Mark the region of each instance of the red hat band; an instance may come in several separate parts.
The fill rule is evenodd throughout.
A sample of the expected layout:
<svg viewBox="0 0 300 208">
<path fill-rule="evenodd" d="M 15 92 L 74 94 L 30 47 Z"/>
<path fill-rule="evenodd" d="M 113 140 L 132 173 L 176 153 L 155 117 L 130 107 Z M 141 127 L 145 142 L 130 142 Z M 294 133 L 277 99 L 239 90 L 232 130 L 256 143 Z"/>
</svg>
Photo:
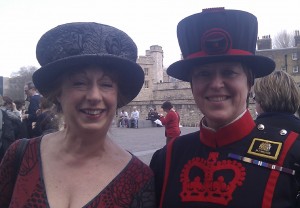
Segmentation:
<svg viewBox="0 0 300 208">
<path fill-rule="evenodd" d="M 185 58 L 188 59 L 200 57 L 204 57 L 214 55 L 253 55 L 251 52 L 243 50 L 237 49 L 232 49 L 232 40 L 230 34 L 223 30 L 219 28 L 213 28 L 204 33 L 201 38 L 201 47 L 199 47 L 203 50 L 189 55 Z"/>
</svg>

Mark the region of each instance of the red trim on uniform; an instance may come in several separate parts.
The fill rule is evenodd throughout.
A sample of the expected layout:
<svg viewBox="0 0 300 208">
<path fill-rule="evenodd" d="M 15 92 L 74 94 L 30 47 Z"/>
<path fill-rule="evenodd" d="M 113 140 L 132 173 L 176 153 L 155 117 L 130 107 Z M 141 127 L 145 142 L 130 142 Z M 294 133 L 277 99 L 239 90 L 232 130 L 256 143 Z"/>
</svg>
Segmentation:
<svg viewBox="0 0 300 208">
<path fill-rule="evenodd" d="M 170 170 L 171 163 L 171 159 L 172 151 L 173 144 L 176 139 L 173 139 L 167 144 L 166 149 L 166 160 L 165 171 L 163 185 L 161 194 L 160 203 L 159 207 L 162 208 L 164 196 L 165 195 L 167 183 Z"/>
<path fill-rule="evenodd" d="M 265 190 L 263 199 L 262 206 L 264 208 L 271 208 L 273 196 L 278 178 L 280 174 L 280 172 L 276 170 L 272 170 L 269 177 Z M 289 150 L 295 141 L 298 136 L 298 134 L 294 132 L 290 132 L 290 133 L 284 143 L 282 152 L 277 163 L 277 165 L 282 166 L 286 156 Z"/>
<path fill-rule="evenodd" d="M 226 53 L 218 54 L 214 54 L 217 55 L 223 55 L 221 56 L 226 55 L 253 55 L 253 53 L 250 53 L 252 52 L 236 49 L 229 49 Z M 186 59 L 196 58 L 201 57 L 203 57 L 212 56 L 208 54 L 204 51 L 199 51 L 199 52 L 188 55 Z"/>
<path fill-rule="evenodd" d="M 204 144 L 213 148 L 224 146 L 240 140 L 247 136 L 253 129 L 255 127 L 255 123 L 249 111 L 247 110 L 243 116 L 236 121 L 216 131 L 203 127 L 200 124 L 200 139 Z"/>
</svg>

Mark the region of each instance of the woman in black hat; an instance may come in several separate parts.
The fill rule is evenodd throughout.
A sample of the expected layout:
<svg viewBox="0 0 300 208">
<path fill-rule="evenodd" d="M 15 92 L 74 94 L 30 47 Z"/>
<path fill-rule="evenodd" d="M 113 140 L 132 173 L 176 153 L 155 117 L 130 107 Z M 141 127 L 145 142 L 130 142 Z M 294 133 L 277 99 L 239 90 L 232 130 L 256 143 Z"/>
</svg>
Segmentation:
<svg viewBox="0 0 300 208">
<path fill-rule="evenodd" d="M 296 197 L 299 190 L 300 139 L 296 133 L 287 130 L 274 128 L 261 125 L 256 125 L 247 108 L 247 102 L 250 90 L 254 82 L 254 78 L 266 76 L 274 70 L 275 64 L 270 58 L 254 55 L 257 36 L 257 18 L 248 12 L 217 8 L 203 10 L 203 12 L 185 18 L 178 25 L 178 39 L 184 59 L 173 64 L 166 70 L 168 74 L 180 80 L 190 82 L 192 91 L 196 104 L 204 115 L 200 123 L 200 131 L 178 137 L 153 155 L 150 165 L 154 172 L 156 189 L 160 207 L 219 207 L 268 208 L 297 207 Z"/>
<path fill-rule="evenodd" d="M 42 67 L 33 74 L 33 81 L 39 92 L 57 105 L 63 114 L 65 125 L 64 130 L 38 137 L 30 140 L 24 153 L 20 167 L 16 163 L 19 157 L 15 152 L 19 152 L 21 142 L 14 143 L 7 152 L 0 167 L 0 207 L 120 207 L 154 207 L 155 203 L 153 174 L 151 169 L 130 153 L 122 149 L 110 139 L 108 132 L 117 108 L 125 105 L 135 98 L 139 92 L 144 82 L 144 74 L 142 68 L 135 62 L 137 57 L 137 49 L 135 44 L 127 34 L 111 26 L 95 23 L 72 23 L 61 25 L 49 31 L 42 36 L 37 45 L 37 58 Z M 14 179 L 14 175 L 19 167 L 18 175 Z M 129 79 L 134 80 L 128 84 Z"/>
</svg>

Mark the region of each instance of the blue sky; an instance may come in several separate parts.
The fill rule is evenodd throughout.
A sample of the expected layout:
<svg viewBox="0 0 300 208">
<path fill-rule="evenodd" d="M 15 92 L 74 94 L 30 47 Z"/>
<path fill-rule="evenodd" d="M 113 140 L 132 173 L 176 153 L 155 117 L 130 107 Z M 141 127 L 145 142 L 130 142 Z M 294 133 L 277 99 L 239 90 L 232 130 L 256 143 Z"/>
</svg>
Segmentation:
<svg viewBox="0 0 300 208">
<path fill-rule="evenodd" d="M 296 30 L 300 30 L 300 0 L 273 1 L 269 0 L 156 0 L 87 0 L 83 1 L 71 0 L 0 0 L 0 25 L 1 29 L 0 36 L 0 76 L 10 76 L 12 72 L 18 71 L 20 67 L 31 65 L 39 67 L 40 66 L 36 60 L 35 53 L 36 44 L 41 36 L 48 30 L 60 24 L 79 21 L 88 21 L 97 22 L 110 25 L 118 28 L 126 32 L 134 40 L 137 45 L 139 55 L 145 55 L 145 51 L 149 49 L 151 45 L 159 45 L 163 47 L 164 55 L 164 65 L 167 66 L 180 59 L 180 51 L 177 40 L 176 33 L 176 27 L 178 22 L 185 17 L 195 13 L 201 12 L 202 8 L 217 7 L 224 7 L 228 9 L 238 9 L 250 12 L 257 16 L 259 24 L 259 37 L 270 34 L 272 37 L 282 30 L 286 30 L 289 32 Z"/>
</svg>

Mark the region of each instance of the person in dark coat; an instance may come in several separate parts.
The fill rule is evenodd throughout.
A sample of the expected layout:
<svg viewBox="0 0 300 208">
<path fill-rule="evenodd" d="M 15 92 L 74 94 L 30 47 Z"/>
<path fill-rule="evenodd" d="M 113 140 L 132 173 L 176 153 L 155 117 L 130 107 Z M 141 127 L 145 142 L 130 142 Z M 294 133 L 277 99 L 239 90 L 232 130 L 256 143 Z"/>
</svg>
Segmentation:
<svg viewBox="0 0 300 208">
<path fill-rule="evenodd" d="M 32 133 L 33 125 L 32 127 L 33 122 L 36 122 L 37 116 L 37 114 L 36 113 L 39 108 L 39 102 L 41 97 L 36 88 L 33 82 L 28 82 L 24 87 L 24 91 L 27 96 L 27 99 L 29 102 L 28 108 L 26 113 L 22 115 L 22 123 L 23 121 L 26 125 L 27 126 L 28 138 L 32 138 L 33 136 L 33 131 Z"/>
<path fill-rule="evenodd" d="M 151 120 L 152 124 L 158 127 L 160 127 L 162 126 L 156 123 L 154 122 L 160 118 L 160 117 L 155 108 L 150 108 L 148 114 L 146 121 L 147 120 Z"/>
<path fill-rule="evenodd" d="M 182 208 L 201 207 L 218 208 L 222 207 L 239 208 L 268 208 L 299 207 L 300 173 L 300 136 L 296 133 L 287 129 L 273 127 L 256 124 L 246 105 L 255 79 L 266 76 L 274 71 L 275 63 L 271 58 L 255 55 L 258 24 L 257 19 L 253 14 L 238 10 L 227 10 L 223 8 L 211 8 L 185 18 L 179 22 L 177 29 L 178 39 L 183 58 L 168 67 L 167 74 L 177 79 L 190 83 L 193 96 L 197 106 L 204 116 L 199 122 L 200 126 L 198 131 L 184 135 L 172 140 L 164 147 L 154 153 L 150 165 L 155 175 L 155 182 L 158 202 L 158 207 L 165 208 L 181 207 Z"/>
<path fill-rule="evenodd" d="M 258 115 L 255 121 L 258 124 L 270 125 L 276 127 L 284 129 L 288 129 L 298 133 L 300 133 L 300 119 L 295 115 L 300 105 L 300 96 L 299 89 L 297 85 L 292 76 L 285 72 L 280 70 L 278 70 L 265 77 L 256 80 L 254 87 L 256 111 Z"/>
<path fill-rule="evenodd" d="M 34 126 L 32 131 L 33 133 L 33 137 L 35 137 L 39 136 L 58 131 L 59 129 L 59 116 L 55 111 L 55 106 L 53 102 L 44 97 L 41 97 L 40 102 L 40 108 L 37 113 L 37 119 Z"/>
</svg>

